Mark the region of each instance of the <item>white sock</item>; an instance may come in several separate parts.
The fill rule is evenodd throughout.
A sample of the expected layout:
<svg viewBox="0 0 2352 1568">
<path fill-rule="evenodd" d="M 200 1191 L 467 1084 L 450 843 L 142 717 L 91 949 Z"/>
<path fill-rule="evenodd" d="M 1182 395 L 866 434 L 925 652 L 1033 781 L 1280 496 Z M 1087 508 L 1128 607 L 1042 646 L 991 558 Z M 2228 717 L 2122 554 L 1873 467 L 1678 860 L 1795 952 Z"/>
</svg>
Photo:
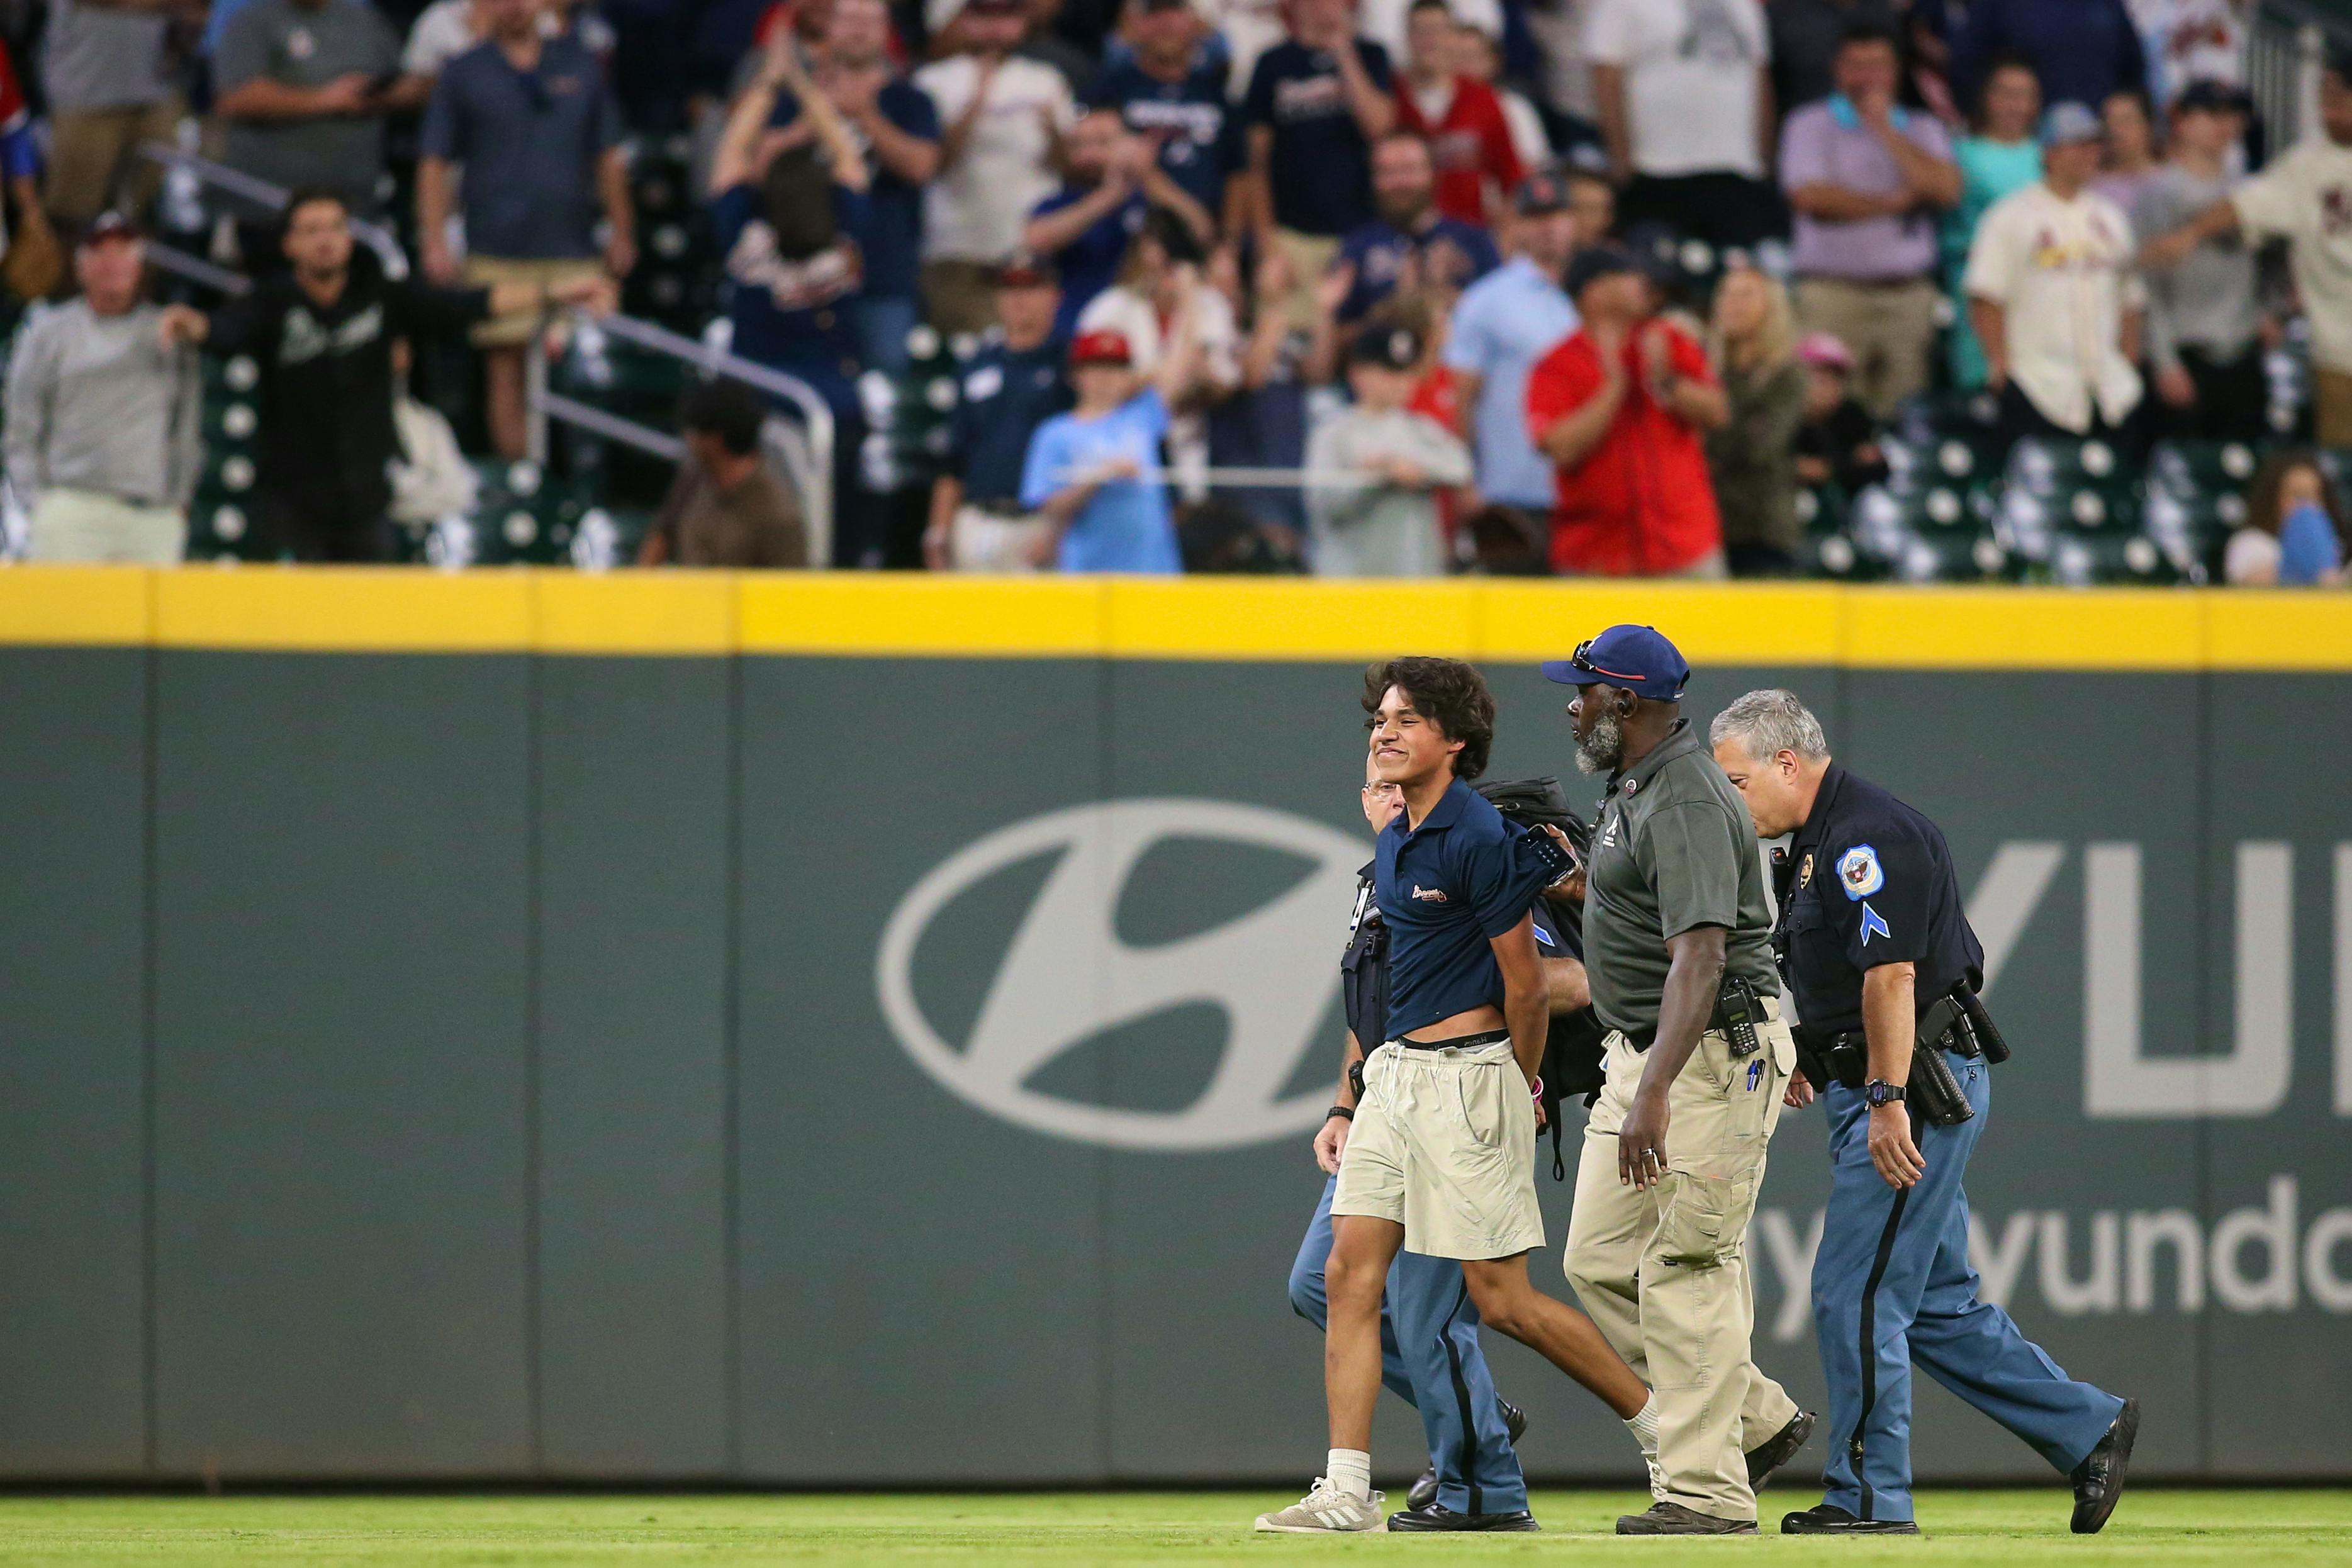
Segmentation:
<svg viewBox="0 0 2352 1568">
<path fill-rule="evenodd" d="M 1643 1455 L 1654 1455 L 1658 1449 L 1660 1425 L 1655 1394 L 1652 1392 L 1639 1414 L 1624 1420 L 1624 1424 L 1635 1437 Z"/>
<path fill-rule="evenodd" d="M 1334 1448 L 1328 1451 L 1326 1478 L 1333 1487 L 1366 1501 L 1370 1499 L 1369 1451 Z"/>
</svg>

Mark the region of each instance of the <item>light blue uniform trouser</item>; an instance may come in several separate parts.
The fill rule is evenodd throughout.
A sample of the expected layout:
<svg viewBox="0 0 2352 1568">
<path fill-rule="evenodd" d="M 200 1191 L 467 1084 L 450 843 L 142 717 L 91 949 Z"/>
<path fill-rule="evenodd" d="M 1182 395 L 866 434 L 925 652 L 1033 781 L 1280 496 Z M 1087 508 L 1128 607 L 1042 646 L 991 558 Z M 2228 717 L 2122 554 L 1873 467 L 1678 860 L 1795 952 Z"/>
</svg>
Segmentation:
<svg viewBox="0 0 2352 1568">
<path fill-rule="evenodd" d="M 1946 1054 L 1976 1114 L 1955 1127 L 1933 1127 L 1914 1112 L 1911 1129 L 1927 1170 L 1920 1183 L 1900 1194 L 1879 1176 L 1867 1152 L 1868 1109 L 1861 1091 L 1832 1084 L 1823 1098 L 1831 1121 L 1832 1185 L 1811 1282 L 1819 1348 L 1830 1393 L 1830 1435 L 1824 1500 L 1868 1521 L 1913 1519 L 1909 1447 L 1913 1363 L 2032 1447 L 2061 1473 L 2073 1470 L 2101 1440 L 2123 1407 L 2120 1398 L 2067 1376 L 1999 1307 L 1978 1300 L 1978 1278 L 1968 1258 L 1969 1207 L 1962 1183 L 1968 1158 L 1989 1119 L 1990 1071 L 1985 1062 Z"/>
<path fill-rule="evenodd" d="M 1419 1410 L 1440 1484 L 1438 1501 L 1462 1513 L 1517 1511 L 1528 1508 L 1525 1479 L 1508 1435 L 1479 1338 L 1480 1319 L 1470 1300 L 1459 1262 L 1452 1259 L 1399 1251 L 1388 1275 L 1381 1318 L 1384 1384 Z M 1330 1210 L 1337 1184 L 1328 1179 L 1289 1276 L 1289 1299 L 1298 1314 L 1321 1329 L 1327 1321 L 1325 1267 L 1333 1241 Z"/>
</svg>

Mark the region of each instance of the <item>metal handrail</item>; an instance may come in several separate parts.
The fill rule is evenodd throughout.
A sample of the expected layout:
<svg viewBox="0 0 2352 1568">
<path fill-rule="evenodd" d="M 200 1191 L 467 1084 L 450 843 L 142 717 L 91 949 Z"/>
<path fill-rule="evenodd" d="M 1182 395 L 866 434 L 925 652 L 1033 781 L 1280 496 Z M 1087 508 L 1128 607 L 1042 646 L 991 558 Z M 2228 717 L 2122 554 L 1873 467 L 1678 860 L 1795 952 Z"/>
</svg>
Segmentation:
<svg viewBox="0 0 2352 1568">
<path fill-rule="evenodd" d="M 835 424 L 831 407 L 810 384 L 788 374 L 644 321 L 616 314 L 595 321 L 596 329 L 609 336 L 698 365 L 709 374 L 727 376 L 793 403 L 802 415 L 814 442 L 829 459 L 835 440 Z"/>
<path fill-rule="evenodd" d="M 830 405 L 805 381 L 645 321 L 616 314 L 594 318 L 576 310 L 571 314 L 573 325 L 692 364 L 708 375 L 731 378 L 792 404 L 801 416 L 805 449 L 792 440 L 769 443 L 782 456 L 801 500 L 813 546 L 829 544 L 834 514 L 832 476 L 836 427 Z M 536 461 L 546 461 L 550 422 L 563 423 L 674 461 L 684 457 L 684 445 L 677 437 L 550 389 L 544 332 L 534 332 L 527 347 L 525 378 L 529 455 Z M 813 559 L 828 559 L 830 550 L 812 549 Z"/>
<path fill-rule="evenodd" d="M 253 285 L 250 278 L 151 239 L 145 243 L 145 258 L 160 269 L 231 297 L 242 297 L 251 292 Z"/>
<path fill-rule="evenodd" d="M 205 184 L 272 213 L 282 212 L 291 192 L 287 188 L 162 142 L 149 142 L 139 149 L 141 155 L 163 166 L 184 170 Z M 404 279 L 409 269 L 406 255 L 390 227 L 353 216 L 350 220 L 352 234 L 379 257 L 387 278 Z"/>
</svg>

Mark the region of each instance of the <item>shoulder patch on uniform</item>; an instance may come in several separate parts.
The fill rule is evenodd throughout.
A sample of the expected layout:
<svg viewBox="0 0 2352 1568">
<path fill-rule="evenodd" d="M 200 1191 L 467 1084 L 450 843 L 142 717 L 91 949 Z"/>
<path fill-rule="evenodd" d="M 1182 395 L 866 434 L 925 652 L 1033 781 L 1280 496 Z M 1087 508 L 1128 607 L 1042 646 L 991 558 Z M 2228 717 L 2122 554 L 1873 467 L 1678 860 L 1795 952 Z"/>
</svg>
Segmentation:
<svg viewBox="0 0 2352 1568">
<path fill-rule="evenodd" d="M 1838 878 L 1849 900 L 1858 901 L 1879 891 L 1885 885 L 1885 875 L 1874 847 L 1864 843 L 1850 848 L 1840 857 L 1836 868 Z"/>
</svg>

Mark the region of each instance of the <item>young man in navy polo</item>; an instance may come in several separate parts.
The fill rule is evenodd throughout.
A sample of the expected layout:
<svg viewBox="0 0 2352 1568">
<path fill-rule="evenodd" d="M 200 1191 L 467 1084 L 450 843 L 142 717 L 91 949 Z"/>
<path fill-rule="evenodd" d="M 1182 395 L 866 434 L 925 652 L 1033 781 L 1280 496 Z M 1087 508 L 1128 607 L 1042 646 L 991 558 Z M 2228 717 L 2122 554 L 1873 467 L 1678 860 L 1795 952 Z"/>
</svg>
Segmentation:
<svg viewBox="0 0 2352 1568">
<path fill-rule="evenodd" d="M 1375 775 L 1398 786 L 1405 806 L 1378 837 L 1374 896 L 1390 931 L 1387 1038 L 1365 1061 L 1364 1084 L 1331 1202 L 1334 1241 L 1326 1269 L 1329 1468 L 1300 1503 L 1257 1520 L 1260 1531 L 1339 1532 L 1381 1529 L 1381 1499 L 1370 1489 L 1370 1436 L 1381 1374 L 1381 1310 L 1386 1274 L 1400 1249 L 1460 1260 L 1469 1296 L 1484 1321 L 1536 1350 L 1602 1399 L 1642 1436 L 1651 1394 L 1584 1315 L 1532 1288 L 1525 1257 L 1545 1240 L 1535 1185 L 1535 1114 L 1531 1095 L 1549 1028 L 1549 995 L 1529 912 L 1537 891 L 1555 875 L 1466 782 L 1483 773 L 1492 743 L 1495 704 L 1479 672 L 1460 660 L 1404 657 L 1368 669 L 1364 693 Z M 1526 1510 L 1465 1516 L 1431 1506 L 1402 1527 L 1502 1531 L 1537 1529 Z"/>
</svg>

